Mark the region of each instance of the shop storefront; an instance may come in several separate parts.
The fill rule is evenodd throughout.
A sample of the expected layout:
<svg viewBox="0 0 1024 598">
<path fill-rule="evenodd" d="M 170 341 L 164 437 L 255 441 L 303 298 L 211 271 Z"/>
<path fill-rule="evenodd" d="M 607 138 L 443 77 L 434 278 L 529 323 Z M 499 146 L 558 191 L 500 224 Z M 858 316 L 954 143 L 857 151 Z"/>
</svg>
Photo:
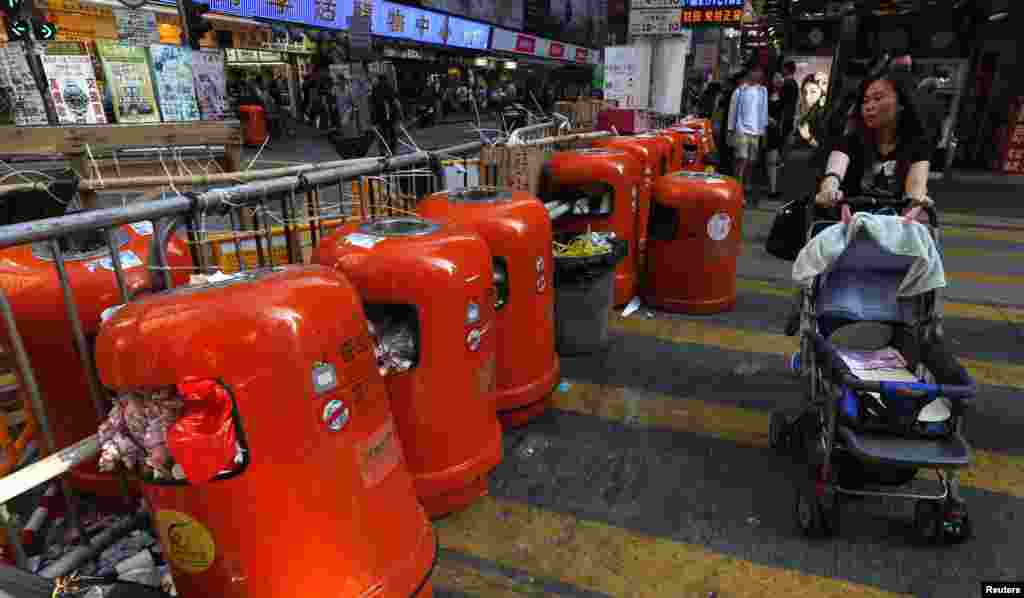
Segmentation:
<svg viewBox="0 0 1024 598">
<path fill-rule="evenodd" d="M 581 96 L 588 97 L 593 94 L 594 69 L 601 59 L 598 52 L 588 48 L 503 29 L 495 28 L 491 42 L 491 51 L 515 60 L 526 59 L 524 63 L 528 66 L 519 77 L 525 85 L 536 91 L 551 89 L 556 98 L 574 99 Z"/>
</svg>

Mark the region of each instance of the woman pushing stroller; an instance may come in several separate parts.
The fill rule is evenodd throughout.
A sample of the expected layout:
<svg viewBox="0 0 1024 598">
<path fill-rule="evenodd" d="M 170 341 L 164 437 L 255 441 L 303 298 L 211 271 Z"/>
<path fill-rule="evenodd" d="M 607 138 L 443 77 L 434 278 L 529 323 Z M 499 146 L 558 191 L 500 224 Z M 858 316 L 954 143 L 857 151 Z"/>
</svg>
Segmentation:
<svg viewBox="0 0 1024 598">
<path fill-rule="evenodd" d="M 932 136 L 927 133 L 914 98 L 916 91 L 910 76 L 900 72 L 888 72 L 867 80 L 863 87 L 863 93 L 848 122 L 846 133 L 833 148 L 828 158 L 825 174 L 820 182 L 815 202 L 819 208 L 832 209 L 847 195 L 856 196 L 868 188 L 895 195 L 901 192 L 908 201 L 908 207 L 916 205 L 930 207 L 935 203 L 928 197 L 927 185 L 930 171 L 930 159 L 935 150 L 931 146 Z"/>
<path fill-rule="evenodd" d="M 819 183 L 813 207 L 814 216 L 811 220 L 838 220 L 838 204 L 847 196 L 858 196 L 869 190 L 873 193 L 897 197 L 901 194 L 907 201 L 907 208 L 918 206 L 931 208 L 935 205 L 928 193 L 932 136 L 927 134 L 915 97 L 914 83 L 910 75 L 902 72 L 885 72 L 867 79 L 862 85 L 863 92 L 849 115 L 845 133 L 832 147 L 823 176 Z M 786 325 L 786 335 L 795 335 L 799 327 L 799 295 Z"/>
<path fill-rule="evenodd" d="M 931 147 L 912 100 L 913 89 L 901 74 L 885 74 L 868 80 L 842 140 L 834 145 L 814 203 L 818 218 L 811 233 L 817 233 L 797 256 L 792 276 L 802 287 L 794 331 L 801 331 L 801 351 L 793 356 L 791 367 L 809 382 L 803 406 L 795 413 L 781 410 L 772 414 L 769 435 L 773 447 L 789 451 L 812 466 L 807 478 L 797 480 L 795 516 L 801 529 L 810 536 L 836 533 L 842 497 L 916 498 L 915 525 L 922 539 L 930 543 L 959 542 L 971 536 L 971 524 L 959 487 L 958 470 L 971 466 L 970 449 L 963 435 L 963 423 L 977 386 L 946 345 L 938 328 L 937 291 L 947 284 L 933 229 L 911 221 L 923 208 L 934 226 L 938 224 L 927 189 Z M 939 493 L 923 493 L 915 487 L 897 493 L 885 488 L 908 485 L 921 470 L 934 470 L 939 480 Z M 878 207 L 910 209 L 903 219 L 879 214 Z M 873 212 L 852 216 L 846 208 L 862 207 Z M 836 208 L 843 203 L 842 225 L 837 225 Z"/>
</svg>

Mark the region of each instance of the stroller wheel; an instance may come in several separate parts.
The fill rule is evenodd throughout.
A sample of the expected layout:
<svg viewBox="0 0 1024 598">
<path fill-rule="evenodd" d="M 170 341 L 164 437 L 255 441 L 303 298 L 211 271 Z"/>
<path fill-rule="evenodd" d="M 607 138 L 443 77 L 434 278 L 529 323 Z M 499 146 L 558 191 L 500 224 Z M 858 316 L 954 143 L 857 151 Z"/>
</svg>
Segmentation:
<svg viewBox="0 0 1024 598">
<path fill-rule="evenodd" d="M 940 502 L 933 500 L 918 500 L 915 506 L 915 530 L 919 539 L 925 544 L 938 544 L 942 541 L 944 532 L 943 528 L 944 521 L 942 505 Z"/>
<path fill-rule="evenodd" d="M 783 413 L 775 411 L 771 415 L 769 429 L 769 440 L 770 446 L 780 454 L 785 454 L 789 448 L 790 438 L 789 422 Z"/>
<path fill-rule="evenodd" d="M 945 541 L 951 544 L 956 544 L 964 542 L 970 538 L 973 532 L 966 505 L 960 502 L 952 501 L 947 501 L 943 510 L 942 527 Z"/>
<path fill-rule="evenodd" d="M 838 494 L 828 492 L 823 496 L 817 496 L 815 479 L 809 479 L 799 484 L 796 490 L 795 517 L 800 531 L 806 536 L 812 538 L 828 538 L 838 531 L 839 513 Z"/>
</svg>

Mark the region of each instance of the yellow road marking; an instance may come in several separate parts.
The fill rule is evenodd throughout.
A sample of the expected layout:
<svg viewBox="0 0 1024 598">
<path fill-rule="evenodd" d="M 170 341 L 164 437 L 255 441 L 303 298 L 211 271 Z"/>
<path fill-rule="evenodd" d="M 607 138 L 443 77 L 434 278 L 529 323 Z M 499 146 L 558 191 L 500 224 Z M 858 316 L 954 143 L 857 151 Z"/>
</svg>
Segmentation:
<svg viewBox="0 0 1024 598">
<path fill-rule="evenodd" d="M 955 282 L 966 282 L 989 285 L 995 285 L 1020 286 L 1024 289 L 1024 275 L 999 274 L 976 272 L 948 272 L 947 275 L 949 279 Z M 1021 290 L 1021 297 L 1024 297 L 1024 290 Z"/>
<path fill-rule="evenodd" d="M 445 558 L 442 554 L 432 576 L 433 588 L 455 591 L 469 595 L 490 598 L 510 598 L 531 597 L 542 598 L 548 594 L 544 588 L 523 580 L 514 579 L 495 573 L 482 571 L 467 563 Z"/>
<path fill-rule="evenodd" d="M 979 304 L 950 302 L 942 302 L 942 312 L 949 317 L 1024 324 L 1024 309 L 1009 307 L 997 307 Z M 738 291 L 782 297 L 792 300 L 795 292 L 795 286 L 788 287 L 777 283 L 752 279 L 739 278 L 737 282 Z"/>
<path fill-rule="evenodd" d="M 667 396 L 636 392 L 619 387 L 572 382 L 568 393 L 557 392 L 552 395 L 554 407 L 575 413 L 650 427 L 659 427 L 728 441 L 741 446 L 756 448 L 768 448 L 769 413 L 694 399 L 678 399 Z M 1024 458 L 1006 455 L 989 451 L 975 450 L 972 466 L 961 471 L 961 481 L 964 485 L 1024 499 Z"/>
<path fill-rule="evenodd" d="M 1024 258 L 1024 251 L 1015 252 L 1011 251 L 995 251 L 980 247 L 946 246 L 941 250 L 944 257 L 950 257 L 997 260 L 1018 260 Z M 764 252 L 764 242 L 757 240 L 745 240 L 744 245 L 744 253 L 748 255 L 758 255 Z M 964 277 L 962 272 L 951 272 L 947 273 L 952 280 Z M 999 284 L 1008 284 L 1006 283 L 995 283 Z M 1019 283 L 1008 283 L 1012 284 L 1021 284 Z"/>
<path fill-rule="evenodd" d="M 731 351 L 789 356 L 799 348 L 799 339 L 781 334 L 737 329 L 695 321 L 658 318 L 649 320 L 637 317 L 621 318 L 617 313 L 611 313 L 611 327 L 618 331 L 657 338 L 669 342 L 706 345 Z M 1024 366 L 960 358 L 960 363 L 966 367 L 979 384 L 1024 389 Z"/>
<path fill-rule="evenodd" d="M 719 598 L 750 598 L 770 596 L 845 597 L 886 597 L 899 595 L 868 586 L 755 563 L 711 552 L 703 547 L 645 535 L 598 522 L 580 519 L 514 502 L 485 497 L 467 510 L 436 523 L 441 546 L 562 582 L 578 588 L 622 598 L 706 597 L 713 590 Z"/>
</svg>

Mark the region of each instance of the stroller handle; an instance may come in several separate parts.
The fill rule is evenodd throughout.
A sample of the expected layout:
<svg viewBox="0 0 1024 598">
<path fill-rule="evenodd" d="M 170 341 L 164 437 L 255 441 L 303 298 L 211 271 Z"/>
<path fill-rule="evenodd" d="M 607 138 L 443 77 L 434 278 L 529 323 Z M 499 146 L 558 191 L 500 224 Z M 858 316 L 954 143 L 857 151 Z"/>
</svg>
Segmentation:
<svg viewBox="0 0 1024 598">
<path fill-rule="evenodd" d="M 909 207 L 911 202 L 910 198 L 897 196 L 886 193 L 862 193 L 861 195 L 845 197 L 836 203 L 837 207 L 847 204 L 851 210 L 869 211 L 886 208 L 892 208 L 900 211 Z M 933 227 L 938 227 L 939 223 L 936 211 L 933 206 L 922 206 L 921 210 L 927 215 Z"/>
</svg>

